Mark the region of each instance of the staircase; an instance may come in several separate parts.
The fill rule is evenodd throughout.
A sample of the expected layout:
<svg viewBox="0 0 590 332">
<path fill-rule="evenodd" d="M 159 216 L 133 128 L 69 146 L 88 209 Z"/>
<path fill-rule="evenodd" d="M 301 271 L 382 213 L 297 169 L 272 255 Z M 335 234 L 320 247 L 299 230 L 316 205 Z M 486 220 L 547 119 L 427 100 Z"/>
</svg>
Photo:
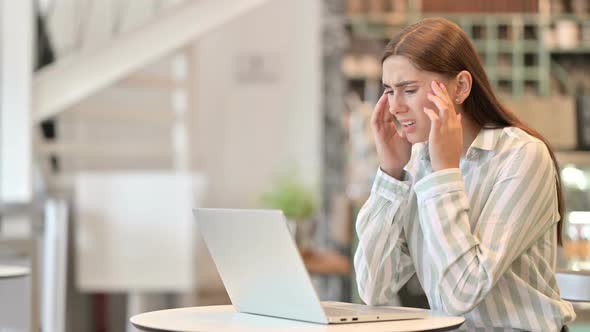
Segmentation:
<svg viewBox="0 0 590 332">
<path fill-rule="evenodd" d="M 77 12 L 70 18 L 80 20 L 77 32 L 66 38 L 52 37 L 58 46 L 58 61 L 36 72 L 33 82 L 32 118 L 35 125 L 51 118 L 57 120 L 57 140 L 48 141 L 38 138 L 35 146 L 48 187 L 54 192 L 68 191 L 71 187 L 71 176 L 80 170 L 121 169 L 167 169 L 188 170 L 189 155 L 187 123 L 191 122 L 189 110 L 195 107 L 189 91 L 194 91 L 196 68 L 192 65 L 195 57 L 192 42 L 212 30 L 263 4 L 269 0 L 222 0 L 146 1 L 140 9 L 137 2 L 117 0 L 105 1 L 91 1 L 68 0 L 79 7 L 68 8 Z M 58 6 L 47 12 L 50 31 L 59 32 L 59 27 L 51 28 L 52 16 L 57 21 L 66 9 Z M 51 156 L 58 159 L 60 170 L 58 174 L 52 174 L 48 161 Z M 134 16 L 112 10 L 143 13 Z"/>
<path fill-rule="evenodd" d="M 156 17 L 140 27 L 116 36 L 104 46 L 97 49 L 89 49 L 83 48 L 76 52 L 39 72 L 34 79 L 33 92 L 33 117 L 37 123 L 58 114 L 79 101 L 173 52 L 186 46 L 200 36 L 269 0 L 188 0 L 159 13 Z"/>
</svg>

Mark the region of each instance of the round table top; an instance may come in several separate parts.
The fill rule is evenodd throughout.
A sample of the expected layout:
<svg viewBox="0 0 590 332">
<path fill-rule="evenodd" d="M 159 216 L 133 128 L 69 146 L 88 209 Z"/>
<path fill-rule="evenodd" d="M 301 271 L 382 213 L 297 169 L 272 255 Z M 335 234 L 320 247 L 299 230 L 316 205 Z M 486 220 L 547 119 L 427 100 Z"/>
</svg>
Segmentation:
<svg viewBox="0 0 590 332">
<path fill-rule="evenodd" d="M 433 314 L 425 319 L 342 324 L 326 325 L 236 312 L 231 304 L 222 306 L 213 306 L 193 307 L 155 311 L 139 314 L 130 318 L 130 322 L 137 328 L 147 331 L 160 331 L 209 332 L 230 331 L 243 332 L 266 331 L 303 331 L 320 332 L 334 331 L 347 332 L 352 331 L 356 332 L 367 331 L 370 324 L 370 331 L 378 332 L 415 331 L 444 331 L 454 329 L 464 323 L 464 317 L 445 316 Z"/>
<path fill-rule="evenodd" d="M 29 274 L 30 270 L 28 267 L 16 266 L 12 266 L 0 265 L 0 279 L 7 278 L 15 278 L 25 276 Z"/>
</svg>

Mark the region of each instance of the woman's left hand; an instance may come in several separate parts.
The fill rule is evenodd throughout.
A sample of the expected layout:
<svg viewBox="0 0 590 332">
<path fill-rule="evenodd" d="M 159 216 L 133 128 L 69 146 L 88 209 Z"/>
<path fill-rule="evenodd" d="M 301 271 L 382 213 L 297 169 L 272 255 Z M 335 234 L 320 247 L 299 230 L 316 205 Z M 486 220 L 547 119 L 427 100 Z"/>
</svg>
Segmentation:
<svg viewBox="0 0 590 332">
<path fill-rule="evenodd" d="M 461 121 L 461 114 L 456 114 L 452 100 L 449 96 L 444 84 L 433 81 L 431 85 L 434 94 L 429 92 L 427 97 L 439 110 L 438 115 L 434 110 L 424 107 L 424 111 L 430 119 L 431 123 L 431 128 L 429 136 L 429 150 L 433 171 L 437 171 L 449 168 L 458 168 L 463 148 L 463 133 Z"/>
</svg>

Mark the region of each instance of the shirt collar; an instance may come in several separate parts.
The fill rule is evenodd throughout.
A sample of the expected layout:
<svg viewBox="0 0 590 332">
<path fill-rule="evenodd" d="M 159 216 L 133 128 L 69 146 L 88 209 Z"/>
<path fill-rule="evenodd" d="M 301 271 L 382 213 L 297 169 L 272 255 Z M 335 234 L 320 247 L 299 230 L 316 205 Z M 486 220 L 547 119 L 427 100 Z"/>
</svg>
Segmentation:
<svg viewBox="0 0 590 332">
<path fill-rule="evenodd" d="M 490 151 L 494 149 L 501 135 L 503 128 L 485 128 L 485 127 L 481 129 L 469 148 L 475 148 Z"/>
<path fill-rule="evenodd" d="M 469 151 L 472 148 L 476 148 L 482 150 L 493 151 L 501 135 L 504 128 L 487 128 L 483 127 L 478 134 L 470 146 Z M 408 164 L 404 168 L 405 171 L 409 173 L 414 178 L 420 165 L 425 161 L 430 163 L 430 159 L 428 146 L 428 142 L 423 142 L 421 143 L 417 143 L 412 146 L 412 156 Z"/>
<path fill-rule="evenodd" d="M 412 149 L 410 161 L 408 163 L 403 169 L 408 173 L 415 179 L 419 166 L 420 167 L 421 162 L 425 160 L 430 161 L 428 150 L 428 145 L 426 141 L 421 143 L 417 143 L 412 145 Z"/>
</svg>

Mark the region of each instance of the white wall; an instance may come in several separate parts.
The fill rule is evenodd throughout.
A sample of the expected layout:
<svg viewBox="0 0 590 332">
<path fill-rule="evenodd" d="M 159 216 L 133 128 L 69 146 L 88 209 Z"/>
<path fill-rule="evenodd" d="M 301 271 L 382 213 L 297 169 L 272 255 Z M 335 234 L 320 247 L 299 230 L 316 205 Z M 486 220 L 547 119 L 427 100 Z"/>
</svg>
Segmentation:
<svg viewBox="0 0 590 332">
<path fill-rule="evenodd" d="M 9 0 L 0 0 L 0 202 L 11 203 L 25 203 L 30 201 L 32 196 L 32 187 L 31 164 L 32 160 L 31 147 L 31 99 L 32 59 L 32 39 L 33 35 L 32 6 L 32 0 L 13 1 Z"/>
<path fill-rule="evenodd" d="M 270 189 L 273 175 L 287 170 L 295 164 L 302 179 L 319 187 L 321 160 L 321 102 L 320 3 L 316 0 L 275 0 L 209 34 L 197 42 L 197 113 L 194 117 L 192 151 L 194 167 L 209 176 L 209 190 L 206 201 L 208 206 L 227 207 L 253 207 L 258 205 L 258 198 L 261 193 Z M 263 64 L 248 74 L 249 63 L 257 57 L 263 58 Z"/>
</svg>

